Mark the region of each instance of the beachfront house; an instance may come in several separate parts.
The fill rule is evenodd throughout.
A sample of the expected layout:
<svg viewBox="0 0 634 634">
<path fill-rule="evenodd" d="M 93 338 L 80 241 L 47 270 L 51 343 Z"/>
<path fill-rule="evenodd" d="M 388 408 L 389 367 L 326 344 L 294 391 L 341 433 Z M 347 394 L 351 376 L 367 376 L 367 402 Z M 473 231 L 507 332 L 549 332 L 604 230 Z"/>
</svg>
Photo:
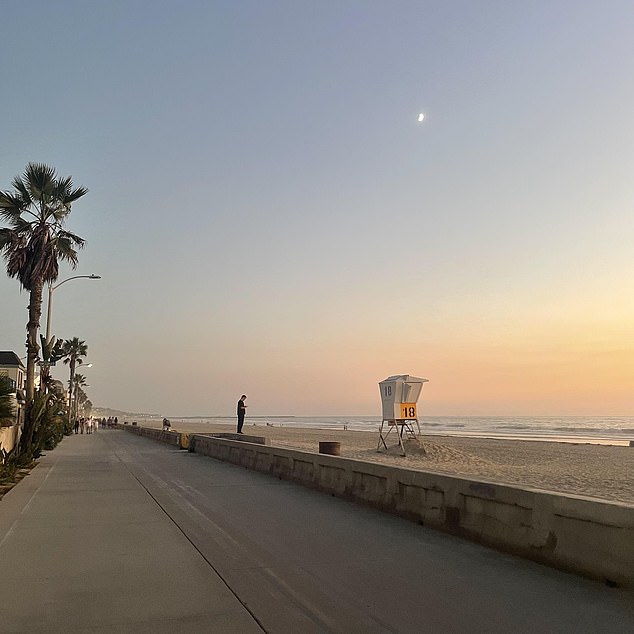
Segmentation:
<svg viewBox="0 0 634 634">
<path fill-rule="evenodd" d="M 12 398 L 14 403 L 15 413 L 15 419 L 12 425 L 4 423 L 0 428 L 0 447 L 7 451 L 11 450 L 15 445 L 19 438 L 21 428 L 24 420 L 25 404 L 25 389 L 26 371 L 24 366 L 18 355 L 11 351 L 0 351 L 0 376 L 6 376 L 10 381 L 13 389 Z"/>
</svg>

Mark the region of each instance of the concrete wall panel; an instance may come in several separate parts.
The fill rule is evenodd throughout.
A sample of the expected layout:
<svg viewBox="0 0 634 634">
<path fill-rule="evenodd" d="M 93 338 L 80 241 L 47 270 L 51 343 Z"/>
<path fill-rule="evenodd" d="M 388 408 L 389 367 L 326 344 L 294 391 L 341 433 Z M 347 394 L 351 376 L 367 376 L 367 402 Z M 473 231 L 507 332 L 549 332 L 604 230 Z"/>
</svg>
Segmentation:
<svg viewBox="0 0 634 634">
<path fill-rule="evenodd" d="M 312 461 L 298 459 L 293 460 L 293 479 L 305 483 L 312 483 L 315 477 L 314 470 L 314 465 Z"/>
</svg>

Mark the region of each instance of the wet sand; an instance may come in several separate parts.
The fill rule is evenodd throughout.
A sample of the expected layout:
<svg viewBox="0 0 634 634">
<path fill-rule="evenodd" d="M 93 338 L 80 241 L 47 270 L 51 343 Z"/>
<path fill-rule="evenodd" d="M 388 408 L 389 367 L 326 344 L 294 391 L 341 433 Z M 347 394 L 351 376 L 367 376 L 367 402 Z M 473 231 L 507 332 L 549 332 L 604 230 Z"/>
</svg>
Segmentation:
<svg viewBox="0 0 634 634">
<path fill-rule="evenodd" d="M 424 452 L 414 444 L 408 450 L 408 456 L 402 457 L 395 446 L 388 452 L 377 453 L 378 432 L 368 432 L 251 425 L 246 422 L 244 433 L 268 437 L 273 446 L 293 448 L 317 453 L 319 441 L 339 441 L 341 445 L 341 456 L 371 462 L 519 486 L 592 497 L 634 504 L 634 447 L 523 440 L 508 440 L 446 436 L 419 436 Z M 235 426 L 209 423 L 191 423 L 172 421 L 172 430 L 185 433 L 235 432 Z M 143 426 L 160 427 L 160 421 L 138 421 Z"/>
</svg>

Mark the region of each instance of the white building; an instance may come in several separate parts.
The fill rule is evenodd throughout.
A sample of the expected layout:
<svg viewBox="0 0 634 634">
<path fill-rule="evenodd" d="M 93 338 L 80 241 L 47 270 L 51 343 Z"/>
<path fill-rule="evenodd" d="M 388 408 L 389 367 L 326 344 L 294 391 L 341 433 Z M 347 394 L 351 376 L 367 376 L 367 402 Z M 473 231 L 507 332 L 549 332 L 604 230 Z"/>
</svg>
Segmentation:
<svg viewBox="0 0 634 634">
<path fill-rule="evenodd" d="M 5 376 L 11 381 L 13 388 L 13 397 L 16 415 L 15 424 L 7 426 L 0 427 L 0 445 L 4 450 L 9 451 L 17 443 L 24 420 L 25 404 L 25 389 L 26 371 L 24 366 L 18 355 L 11 351 L 0 351 L 0 376 Z"/>
</svg>

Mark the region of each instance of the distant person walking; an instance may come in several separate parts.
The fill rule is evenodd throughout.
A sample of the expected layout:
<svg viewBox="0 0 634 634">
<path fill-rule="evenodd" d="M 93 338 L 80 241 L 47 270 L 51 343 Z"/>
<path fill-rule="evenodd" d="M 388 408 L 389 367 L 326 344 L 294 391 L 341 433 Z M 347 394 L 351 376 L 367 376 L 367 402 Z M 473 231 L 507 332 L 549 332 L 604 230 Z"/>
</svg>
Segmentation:
<svg viewBox="0 0 634 634">
<path fill-rule="evenodd" d="M 237 434 L 243 434 L 242 429 L 244 422 L 246 411 L 247 405 L 246 407 L 245 401 L 247 397 L 246 395 L 242 395 L 237 404 L 237 416 L 238 420 L 237 427 Z"/>
</svg>

